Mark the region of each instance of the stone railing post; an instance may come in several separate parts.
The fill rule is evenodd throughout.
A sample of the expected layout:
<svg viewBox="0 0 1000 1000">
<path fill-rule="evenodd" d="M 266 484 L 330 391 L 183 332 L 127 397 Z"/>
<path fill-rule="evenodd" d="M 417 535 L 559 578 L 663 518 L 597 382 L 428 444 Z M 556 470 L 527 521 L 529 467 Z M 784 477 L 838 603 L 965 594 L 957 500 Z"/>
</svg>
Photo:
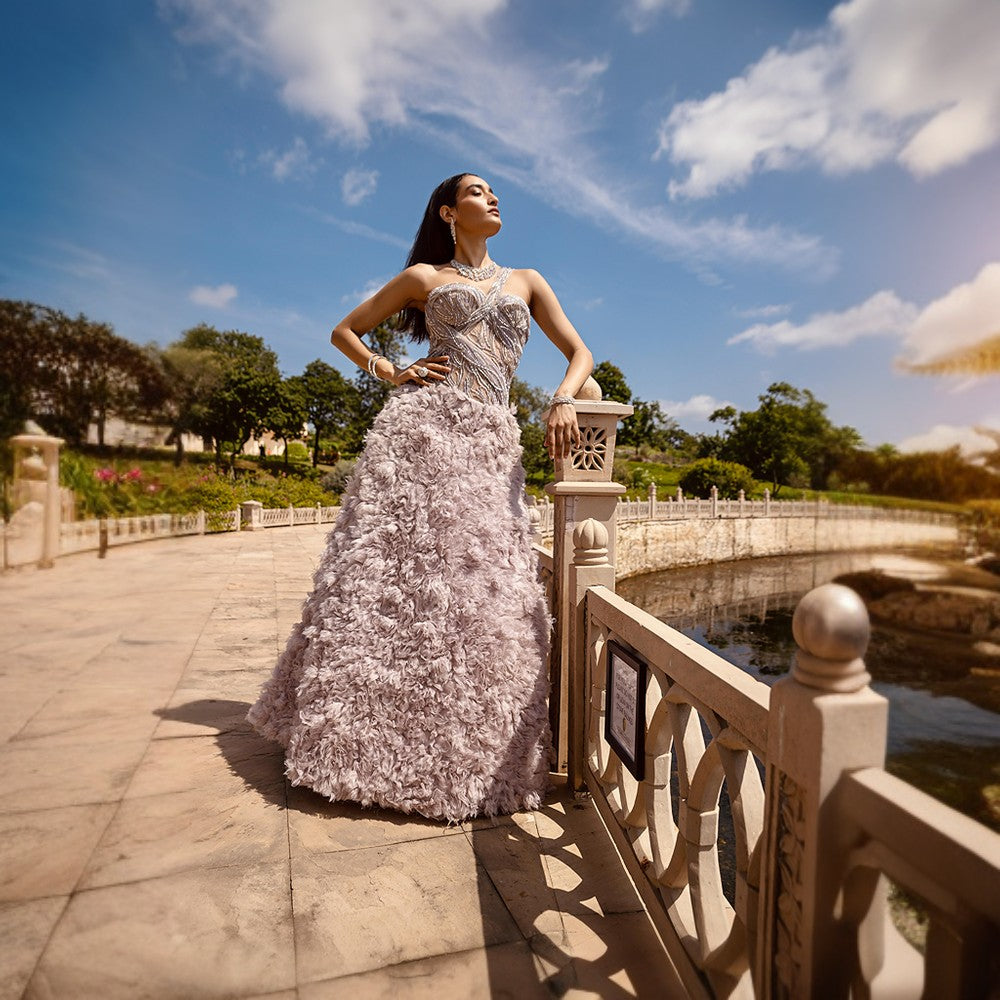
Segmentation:
<svg viewBox="0 0 1000 1000">
<path fill-rule="evenodd" d="M 533 543 L 540 544 L 543 536 L 542 525 L 542 515 L 538 505 L 537 498 L 533 495 L 529 494 L 526 498 L 526 502 L 528 514 L 531 536 Z"/>
<path fill-rule="evenodd" d="M 550 717 L 558 771 L 566 771 L 569 758 L 569 708 L 571 592 L 569 584 L 569 570 L 574 554 L 573 532 L 579 523 L 591 518 L 603 525 L 608 533 L 608 562 L 613 566 L 618 499 L 625 491 L 625 486 L 611 481 L 618 420 L 631 414 L 634 409 L 629 405 L 601 400 L 599 386 L 590 378 L 578 395 L 575 405 L 582 438 L 581 443 L 568 457 L 555 460 L 554 482 L 544 487 L 554 501 L 553 550 L 553 616 L 555 620 L 550 661 Z"/>
<path fill-rule="evenodd" d="M 205 534 L 206 528 L 206 517 L 204 509 L 197 512 L 196 529 L 196 533 L 200 535 Z"/>
<path fill-rule="evenodd" d="M 288 509 L 288 526 L 295 526 L 295 509 L 293 504 L 289 504 Z"/>
<path fill-rule="evenodd" d="M 36 523 L 40 529 L 41 537 L 35 531 L 29 553 L 41 568 L 51 568 L 59 552 L 62 505 L 59 482 L 59 451 L 64 439 L 47 436 L 40 427 L 30 421 L 26 425 L 26 433 L 13 436 L 9 440 L 13 453 L 14 495 L 23 495 L 25 503 L 37 503 L 41 508 L 41 518 Z"/>
<path fill-rule="evenodd" d="M 250 531 L 258 530 L 262 527 L 261 520 L 262 522 L 261 512 L 263 508 L 262 502 L 252 500 L 241 502 L 240 507 L 245 528 Z"/>
<path fill-rule="evenodd" d="M 655 482 L 649 483 L 648 492 L 649 511 L 648 516 L 650 520 L 655 519 L 656 515 L 657 491 L 657 487 Z"/>
<path fill-rule="evenodd" d="M 718 491 L 717 487 L 713 485 L 710 490 L 710 515 L 714 520 L 718 515 Z"/>
<path fill-rule="evenodd" d="M 745 490 L 740 489 L 738 493 L 738 508 L 739 516 L 743 517 L 745 513 Z"/>
<path fill-rule="evenodd" d="M 318 524 L 322 523 L 322 504 L 318 502 L 315 506 L 315 523 Z"/>
<path fill-rule="evenodd" d="M 864 604 L 855 592 L 839 584 L 825 584 L 809 592 L 800 602 L 793 617 L 793 634 L 799 648 L 791 674 L 773 686 L 770 699 L 766 785 L 766 814 L 763 834 L 754 994 L 763 1000 L 807 1000 L 848 997 L 853 971 L 851 957 L 860 953 L 878 957 L 882 946 L 884 897 L 876 900 L 861 929 L 837 918 L 838 907 L 853 842 L 849 824 L 838 821 L 839 781 L 844 774 L 863 767 L 883 767 L 886 749 L 887 701 L 868 687 L 870 678 L 862 658 L 869 638 L 869 620 Z"/>
<path fill-rule="evenodd" d="M 763 496 L 763 510 L 764 516 L 769 516 L 770 512 L 770 506 L 771 496 L 769 488 L 764 487 Z"/>
<path fill-rule="evenodd" d="M 586 754 L 585 731 L 588 691 L 586 687 L 586 645 L 585 600 L 588 587 L 603 586 L 613 591 L 615 587 L 615 569 L 608 559 L 609 532 L 604 524 L 592 517 L 578 523 L 573 533 L 574 553 L 568 576 L 568 594 L 570 607 L 569 634 L 570 641 L 568 727 L 569 731 L 568 762 L 568 776 L 571 789 L 575 792 L 586 790 L 585 767 Z"/>
</svg>

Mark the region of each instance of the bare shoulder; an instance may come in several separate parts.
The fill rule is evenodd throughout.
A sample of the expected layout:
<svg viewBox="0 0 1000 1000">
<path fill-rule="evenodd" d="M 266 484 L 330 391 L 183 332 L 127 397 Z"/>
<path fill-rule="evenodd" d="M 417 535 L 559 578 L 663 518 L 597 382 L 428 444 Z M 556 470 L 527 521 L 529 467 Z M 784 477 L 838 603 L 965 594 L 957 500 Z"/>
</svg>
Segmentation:
<svg viewBox="0 0 1000 1000">
<path fill-rule="evenodd" d="M 551 295 L 550 287 L 540 272 L 533 268 L 518 268 L 513 269 L 507 283 L 507 290 L 519 295 L 531 305 L 539 296 Z"/>
</svg>

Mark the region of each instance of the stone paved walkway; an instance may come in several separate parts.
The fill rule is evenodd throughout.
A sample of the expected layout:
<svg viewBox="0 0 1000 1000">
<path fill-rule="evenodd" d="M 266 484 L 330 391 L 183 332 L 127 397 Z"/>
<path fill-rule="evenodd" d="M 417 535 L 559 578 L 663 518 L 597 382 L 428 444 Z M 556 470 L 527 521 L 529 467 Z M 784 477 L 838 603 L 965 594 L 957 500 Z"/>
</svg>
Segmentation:
<svg viewBox="0 0 1000 1000">
<path fill-rule="evenodd" d="M 299 612 L 327 528 L 303 527 L 141 544 L 62 559 L 50 570 L 7 573 L 0 582 L 0 1000 L 15 998 L 248 998 L 404 998 L 685 996 L 591 805 L 555 791 L 540 811 L 455 827 L 334 803 L 284 780 L 281 750 L 252 733 L 243 717 Z"/>
</svg>

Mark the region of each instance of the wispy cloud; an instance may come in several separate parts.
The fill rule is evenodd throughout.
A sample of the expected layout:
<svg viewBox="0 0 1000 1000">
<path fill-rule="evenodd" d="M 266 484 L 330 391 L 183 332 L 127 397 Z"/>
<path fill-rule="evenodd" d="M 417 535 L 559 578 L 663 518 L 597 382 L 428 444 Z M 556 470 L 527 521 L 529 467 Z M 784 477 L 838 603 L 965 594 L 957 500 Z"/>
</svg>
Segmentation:
<svg viewBox="0 0 1000 1000">
<path fill-rule="evenodd" d="M 706 420 L 715 410 L 732 405 L 729 401 L 717 399 L 711 395 L 703 394 L 696 394 L 683 401 L 663 400 L 659 402 L 663 411 L 676 419 L 687 418 L 701 419 Z"/>
<path fill-rule="evenodd" d="M 296 137 L 289 149 L 280 153 L 276 150 L 268 150 L 259 155 L 259 162 L 266 166 L 271 172 L 274 178 L 281 181 L 291 178 L 301 178 L 315 172 L 318 166 L 311 156 L 308 145 L 302 137 Z"/>
<path fill-rule="evenodd" d="M 331 214 L 319 212 L 308 208 L 306 213 L 314 215 L 326 224 L 333 226 L 350 235 L 359 237 L 382 243 L 405 250 L 409 250 L 410 242 L 398 236 L 353 220 L 345 220 Z"/>
<path fill-rule="evenodd" d="M 688 13 L 691 7 L 691 0 L 626 0 L 622 12 L 633 31 L 638 34 L 648 29 L 662 12 L 666 12 L 679 17 Z"/>
<path fill-rule="evenodd" d="M 744 308 L 736 311 L 736 315 L 745 319 L 768 319 L 773 317 L 787 314 L 791 308 L 790 304 L 770 304 L 761 306 Z"/>
<path fill-rule="evenodd" d="M 702 198 L 744 184 L 753 173 L 815 165 L 831 175 L 860 171 L 892 159 L 920 178 L 963 163 L 1000 141 L 1000 4 L 985 0 L 851 0 L 834 8 L 821 32 L 796 36 L 786 48 L 770 48 L 761 59 L 706 99 L 679 102 L 660 126 L 659 152 L 687 173 L 669 184 L 672 197 Z"/>
<path fill-rule="evenodd" d="M 350 206 L 356 206 L 375 192 L 379 173 L 375 170 L 365 170 L 358 168 L 354 168 L 347 171 L 342 178 L 341 189 L 344 202 Z"/>
<path fill-rule="evenodd" d="M 215 286 L 199 285 L 192 289 L 188 296 L 190 301 L 196 304 L 212 308 L 222 309 L 230 305 L 237 298 L 238 292 L 236 285 L 225 283 Z"/>
<path fill-rule="evenodd" d="M 749 342 L 759 350 L 769 353 L 780 347 L 794 347 L 800 349 L 810 349 L 845 346 L 863 337 L 880 336 L 902 336 L 910 329 L 918 313 L 916 307 L 899 299 L 893 291 L 880 291 L 861 304 L 842 311 L 815 314 L 802 324 L 795 324 L 786 320 L 770 324 L 756 324 L 729 339 L 728 345 Z"/>
<path fill-rule="evenodd" d="M 161 7 L 179 16 L 182 39 L 212 44 L 247 68 L 276 77 L 284 104 L 321 122 L 331 136 L 353 146 L 365 146 L 376 128 L 405 128 L 431 137 L 456 152 L 471 151 L 476 162 L 572 215 L 590 218 L 609 231 L 639 239 L 668 256 L 697 263 L 707 260 L 755 261 L 827 274 L 837 265 L 835 255 L 817 238 L 778 227 L 754 227 L 745 218 L 692 220 L 673 213 L 666 204 L 646 204 L 627 195 L 634 182 L 610 169 L 593 150 L 593 130 L 601 120 L 601 81 L 610 63 L 603 55 L 560 61 L 508 37 L 502 16 L 508 0 L 470 0 L 457 6 L 450 0 L 385 0 L 377 4 L 318 4 L 309 0 L 269 0 L 248 6 L 243 0 L 162 0 Z M 637 8 L 680 10 L 677 2 L 645 0 Z"/>
<path fill-rule="evenodd" d="M 340 300 L 341 304 L 353 307 L 365 301 L 377 292 L 383 285 L 389 281 L 391 276 L 383 276 L 369 281 L 360 289 L 355 289 L 343 295 Z"/>
</svg>

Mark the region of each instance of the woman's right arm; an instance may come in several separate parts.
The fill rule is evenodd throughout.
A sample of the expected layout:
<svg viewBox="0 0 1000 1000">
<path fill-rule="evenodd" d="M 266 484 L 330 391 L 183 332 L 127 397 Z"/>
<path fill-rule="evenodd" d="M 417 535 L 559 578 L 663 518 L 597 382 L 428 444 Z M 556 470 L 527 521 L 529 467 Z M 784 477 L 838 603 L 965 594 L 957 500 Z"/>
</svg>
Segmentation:
<svg viewBox="0 0 1000 1000">
<path fill-rule="evenodd" d="M 409 306 L 424 304 L 429 288 L 427 265 L 415 265 L 406 269 L 392 279 L 371 297 L 357 307 L 335 326 L 331 335 L 331 342 L 356 365 L 366 371 L 373 353 L 361 340 L 362 335 L 373 329 L 389 317 Z M 379 359 L 374 367 L 378 376 L 397 385 L 407 380 L 425 384 L 410 367 L 400 370 L 388 359 Z M 428 380 L 433 376 L 438 380 L 443 379 L 448 370 L 437 357 L 421 360 L 431 370 Z"/>
</svg>

